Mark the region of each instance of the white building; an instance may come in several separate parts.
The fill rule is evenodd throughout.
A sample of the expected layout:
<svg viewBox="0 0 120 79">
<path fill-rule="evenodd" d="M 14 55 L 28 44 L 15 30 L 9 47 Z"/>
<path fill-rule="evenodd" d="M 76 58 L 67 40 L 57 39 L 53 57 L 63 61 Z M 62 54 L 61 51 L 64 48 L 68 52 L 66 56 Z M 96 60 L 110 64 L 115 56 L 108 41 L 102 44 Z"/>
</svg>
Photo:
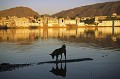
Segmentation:
<svg viewBox="0 0 120 79">
<path fill-rule="evenodd" d="M 102 21 L 97 25 L 100 26 L 112 26 L 113 25 L 113 21 Z M 120 26 L 120 20 L 114 20 L 114 26 Z"/>
<path fill-rule="evenodd" d="M 48 27 L 58 26 L 58 19 L 56 18 L 49 18 L 48 21 Z"/>
<path fill-rule="evenodd" d="M 14 18 L 13 20 L 15 24 L 16 27 L 29 27 L 30 23 L 29 19 L 28 19 L 24 17 L 20 18 Z"/>
<path fill-rule="evenodd" d="M 65 22 L 64 18 L 60 18 L 59 21 L 59 26 L 62 27 L 66 27 L 65 23 L 64 20 Z"/>
</svg>

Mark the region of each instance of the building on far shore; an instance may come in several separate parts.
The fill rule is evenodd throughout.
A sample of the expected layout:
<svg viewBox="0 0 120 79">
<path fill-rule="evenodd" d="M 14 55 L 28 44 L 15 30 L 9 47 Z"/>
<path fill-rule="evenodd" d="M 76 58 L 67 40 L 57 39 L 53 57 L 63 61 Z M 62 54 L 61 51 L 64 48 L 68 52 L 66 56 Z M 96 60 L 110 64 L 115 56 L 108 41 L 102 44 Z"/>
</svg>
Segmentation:
<svg viewBox="0 0 120 79">
<path fill-rule="evenodd" d="M 48 25 L 47 23 L 48 27 L 58 26 L 58 19 L 56 18 L 49 18 L 48 21 Z"/>
<path fill-rule="evenodd" d="M 43 18 L 39 18 L 36 20 L 34 19 L 33 21 L 35 22 L 30 22 L 29 25 L 31 27 L 43 27 Z"/>
<path fill-rule="evenodd" d="M 15 26 L 18 27 L 29 27 L 30 23 L 29 19 L 28 19 L 24 17 L 20 18 L 16 18 L 12 20 L 15 22 Z"/>
<path fill-rule="evenodd" d="M 67 17 L 67 19 L 61 18 L 59 20 L 59 26 L 64 26 L 62 27 L 71 26 L 79 26 L 77 27 L 81 26 L 85 26 L 84 22 L 80 22 L 80 18 L 76 17 L 75 19 L 71 19 Z"/>
<path fill-rule="evenodd" d="M 59 18 L 59 22 L 58 23 L 60 27 L 66 27 L 66 25 L 64 21 L 65 21 L 64 18 Z"/>
<path fill-rule="evenodd" d="M 120 26 L 120 16 L 119 16 L 115 13 L 114 12 L 112 16 L 95 16 L 95 23 L 97 23 L 97 26 L 112 26 L 113 24 L 113 20 L 114 22 L 114 26 Z"/>
<path fill-rule="evenodd" d="M 113 22 L 111 21 L 102 21 L 98 23 L 98 26 L 112 26 Z M 120 26 L 120 20 L 115 20 L 114 22 L 114 26 Z"/>
<path fill-rule="evenodd" d="M 3 27 L 14 28 L 18 28 L 16 27 L 20 28 L 21 27 L 25 28 L 34 27 L 32 28 L 37 27 L 69 27 L 67 26 L 72 27 L 77 27 L 92 26 L 112 26 L 113 24 L 113 20 L 114 22 L 114 26 L 120 26 L 120 15 L 115 14 L 117 13 L 112 13 L 114 14 L 110 16 L 103 16 L 87 17 L 80 17 L 82 18 L 77 17 L 73 19 L 72 19 L 67 16 L 67 18 L 60 18 L 54 17 L 56 18 L 50 17 L 40 17 L 40 18 L 38 17 L 37 19 L 33 17 L 26 18 L 24 17 L 18 18 L 15 16 L 9 17 L 11 16 L 1 17 L 0 18 L 0 28 Z"/>
</svg>

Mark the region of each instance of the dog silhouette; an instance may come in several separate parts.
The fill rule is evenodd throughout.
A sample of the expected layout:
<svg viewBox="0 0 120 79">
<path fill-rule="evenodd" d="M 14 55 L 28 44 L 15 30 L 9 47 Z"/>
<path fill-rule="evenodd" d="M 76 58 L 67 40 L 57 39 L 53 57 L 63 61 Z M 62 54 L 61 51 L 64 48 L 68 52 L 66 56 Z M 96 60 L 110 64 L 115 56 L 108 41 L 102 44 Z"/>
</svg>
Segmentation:
<svg viewBox="0 0 120 79">
<path fill-rule="evenodd" d="M 66 45 L 64 45 L 66 44 L 62 45 L 62 47 L 58 49 L 56 49 L 53 51 L 54 52 L 50 54 L 52 57 L 53 60 L 56 55 L 56 61 L 58 61 L 58 56 L 61 55 L 61 59 L 62 59 L 62 55 L 64 52 L 65 59 L 66 61 Z"/>
</svg>

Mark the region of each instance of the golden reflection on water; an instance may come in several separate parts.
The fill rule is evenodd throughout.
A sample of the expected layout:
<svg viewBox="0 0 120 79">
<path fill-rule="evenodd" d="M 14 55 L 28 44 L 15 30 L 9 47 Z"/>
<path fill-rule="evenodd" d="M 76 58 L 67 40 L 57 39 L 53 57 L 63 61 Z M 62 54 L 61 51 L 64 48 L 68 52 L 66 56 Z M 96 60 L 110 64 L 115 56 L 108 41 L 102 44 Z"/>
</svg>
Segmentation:
<svg viewBox="0 0 120 79">
<path fill-rule="evenodd" d="M 110 47 L 115 47 L 120 48 L 120 27 L 115 27 L 113 32 L 112 30 L 112 27 L 101 27 L 97 28 L 93 27 L 87 27 L 85 28 L 49 28 L 33 29 L 12 29 L 4 30 L 0 30 L 0 42 L 22 42 L 24 43 L 37 40 L 40 39 L 44 40 L 45 39 L 57 39 L 63 41 L 75 43 L 85 43 L 90 44 L 88 43 L 93 43 L 100 46 L 107 47 L 105 46 Z"/>
<path fill-rule="evenodd" d="M 29 40 L 40 39 L 38 38 L 42 39 L 55 38 L 65 38 L 63 37 L 67 38 L 74 37 L 74 38 L 83 37 L 90 37 L 94 38 L 93 37 L 97 39 L 98 38 L 106 38 L 107 36 L 116 37 L 114 38 L 119 38 L 120 36 L 120 27 L 115 27 L 115 30 L 113 34 L 112 29 L 111 27 L 101 27 L 96 29 L 94 28 L 73 28 L 69 29 L 65 28 L 49 28 L 33 29 L 12 29 L 4 30 L 0 30 L 0 39 L 1 43 L 3 41 L 11 41 L 13 42 L 18 41 Z"/>
</svg>

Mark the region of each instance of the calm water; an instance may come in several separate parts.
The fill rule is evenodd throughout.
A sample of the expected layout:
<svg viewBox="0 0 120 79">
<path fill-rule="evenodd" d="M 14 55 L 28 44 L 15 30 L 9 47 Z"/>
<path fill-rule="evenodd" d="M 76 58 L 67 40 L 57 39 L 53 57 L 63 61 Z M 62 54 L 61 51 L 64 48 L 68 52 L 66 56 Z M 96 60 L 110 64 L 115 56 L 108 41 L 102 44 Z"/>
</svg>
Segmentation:
<svg viewBox="0 0 120 79">
<path fill-rule="evenodd" d="M 76 29 L 58 28 L 51 28 L 45 29 L 47 28 L 41 29 L 18 29 L 0 30 L 0 63 L 20 64 L 29 63 L 35 63 L 31 66 L 25 67 L 9 71 L 0 72 L 0 79 L 120 79 L 120 31 L 120 27 L 115 27 L 114 31 L 113 32 L 111 27 L 102 27 L 98 28 L 80 28 Z M 63 44 L 66 44 L 67 55 L 67 59 L 91 58 L 94 60 L 90 61 L 86 61 L 76 62 L 58 64 L 58 65 L 50 63 L 42 64 L 37 65 L 36 63 L 49 61 L 53 61 L 50 55 L 49 54 L 53 52 L 56 48 L 60 48 Z M 53 68 L 53 66 L 55 71 L 54 73 L 50 72 Z M 63 58 L 64 60 L 64 55 Z M 62 69 L 61 67 L 62 64 Z M 56 67 L 58 66 L 59 68 Z"/>
</svg>

